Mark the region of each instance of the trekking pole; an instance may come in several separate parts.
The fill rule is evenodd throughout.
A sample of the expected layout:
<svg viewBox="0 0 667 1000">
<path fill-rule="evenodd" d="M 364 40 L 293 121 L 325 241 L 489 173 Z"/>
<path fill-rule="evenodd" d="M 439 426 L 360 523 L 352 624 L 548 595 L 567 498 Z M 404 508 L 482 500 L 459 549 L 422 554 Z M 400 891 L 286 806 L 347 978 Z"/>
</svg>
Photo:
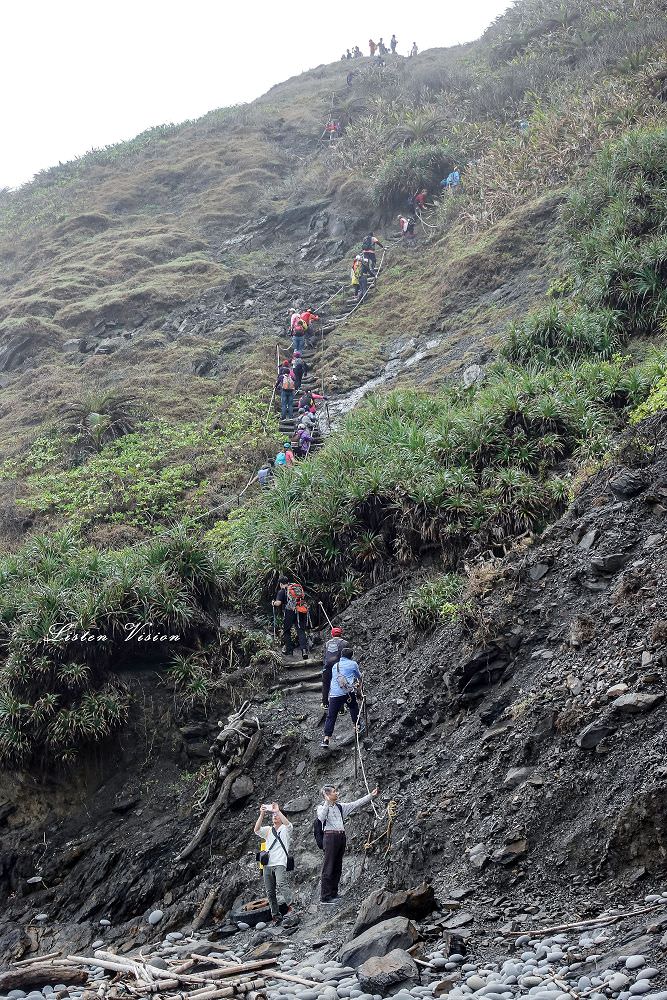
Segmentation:
<svg viewBox="0 0 667 1000">
<path fill-rule="evenodd" d="M 327 613 L 321 601 L 318 601 L 318 604 L 321 609 L 330 627 L 334 627 L 333 626 L 332 622 Z"/>
<path fill-rule="evenodd" d="M 267 411 L 266 417 L 264 423 L 264 430 L 266 430 L 266 426 L 268 422 L 275 397 L 277 388 L 277 378 L 275 384 L 274 382 L 273 390 Z M 277 367 L 279 371 L 280 363 L 279 346 L 280 345 L 276 344 L 276 349 Z"/>
<path fill-rule="evenodd" d="M 241 498 L 257 476 L 253 475 L 244 488 L 238 495 L 238 503 L 239 507 Z"/>
<path fill-rule="evenodd" d="M 273 619 L 273 637 L 275 642 L 277 638 L 277 632 L 276 611 L 275 606 L 272 605 Z"/>
</svg>

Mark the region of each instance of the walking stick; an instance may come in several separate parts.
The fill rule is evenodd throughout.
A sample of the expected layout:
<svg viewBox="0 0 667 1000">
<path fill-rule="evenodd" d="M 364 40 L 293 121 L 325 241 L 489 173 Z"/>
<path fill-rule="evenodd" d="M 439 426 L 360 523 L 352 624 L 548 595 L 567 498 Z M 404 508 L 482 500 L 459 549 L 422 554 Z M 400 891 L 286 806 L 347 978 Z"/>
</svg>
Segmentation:
<svg viewBox="0 0 667 1000">
<path fill-rule="evenodd" d="M 367 734 L 369 728 L 368 715 L 368 711 L 366 695 L 362 680 L 360 685 L 361 689 L 362 699 L 362 706 L 364 718 L 365 730 Z"/>
<path fill-rule="evenodd" d="M 332 622 L 327 613 L 321 601 L 318 601 L 318 604 L 324 614 L 325 617 L 330 627 L 334 627 L 333 626 Z"/>
<path fill-rule="evenodd" d="M 275 642 L 277 638 L 277 630 L 276 613 L 275 606 L 272 605 L 273 619 L 273 637 Z"/>
<path fill-rule="evenodd" d="M 274 384 L 273 390 L 264 423 L 264 430 L 266 430 L 266 425 L 270 416 L 271 410 L 276 393 L 277 389 L 277 378 Z M 277 368 L 279 372 L 280 366 L 280 361 L 279 346 L 280 345 L 276 344 L 276 352 Z"/>
</svg>

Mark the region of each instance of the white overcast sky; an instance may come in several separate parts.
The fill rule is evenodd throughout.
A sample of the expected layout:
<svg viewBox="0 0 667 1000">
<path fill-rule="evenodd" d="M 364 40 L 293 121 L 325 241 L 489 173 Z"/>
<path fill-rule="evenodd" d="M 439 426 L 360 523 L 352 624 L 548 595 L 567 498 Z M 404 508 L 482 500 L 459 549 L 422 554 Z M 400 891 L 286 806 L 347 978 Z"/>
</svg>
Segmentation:
<svg viewBox="0 0 667 1000">
<path fill-rule="evenodd" d="M 2 97 L 2 145 L 0 149 L 0 187 L 23 184 L 37 171 L 102 146 L 132 137 L 150 126 L 197 117 L 214 108 L 252 100 L 275 84 L 314 66 L 336 60 L 347 47 L 358 44 L 367 55 L 367 39 L 383 36 L 386 43 L 395 31 L 402 55 L 415 40 L 420 49 L 457 44 L 477 38 L 489 23 L 510 5 L 510 0 L 431 0 L 417 4 L 404 0 L 345 0 L 334 5 L 317 0 L 90 0 L 6 0 L 2 5 L 3 44 L 0 59 L 0 93 Z"/>
</svg>

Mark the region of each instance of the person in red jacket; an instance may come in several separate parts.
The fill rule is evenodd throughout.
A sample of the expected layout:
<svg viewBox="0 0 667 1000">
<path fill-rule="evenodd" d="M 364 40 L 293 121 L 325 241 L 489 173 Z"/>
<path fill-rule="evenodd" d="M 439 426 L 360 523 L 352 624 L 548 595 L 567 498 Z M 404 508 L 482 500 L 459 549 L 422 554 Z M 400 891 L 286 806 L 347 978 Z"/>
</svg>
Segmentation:
<svg viewBox="0 0 667 1000">
<path fill-rule="evenodd" d="M 427 189 L 423 189 L 414 197 L 415 206 L 418 210 L 424 210 L 427 197 Z"/>
<path fill-rule="evenodd" d="M 313 323 L 319 320 L 319 316 L 310 309 L 306 309 L 303 313 L 300 314 L 301 319 L 305 325 L 307 331 Z"/>
</svg>

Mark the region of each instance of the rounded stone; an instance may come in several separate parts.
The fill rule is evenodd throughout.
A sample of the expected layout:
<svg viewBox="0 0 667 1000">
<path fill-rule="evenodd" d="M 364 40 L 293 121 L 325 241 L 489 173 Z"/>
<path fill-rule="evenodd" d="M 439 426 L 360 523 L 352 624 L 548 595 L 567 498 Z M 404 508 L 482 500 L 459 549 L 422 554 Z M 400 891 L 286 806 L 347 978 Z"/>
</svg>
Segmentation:
<svg viewBox="0 0 667 1000">
<path fill-rule="evenodd" d="M 99 920 L 99 925 L 102 927 L 107 927 L 111 926 L 111 921 L 105 918 L 103 918 Z"/>
<path fill-rule="evenodd" d="M 652 979 L 659 975 L 659 970 L 653 967 L 650 967 L 642 969 L 641 974 L 641 979 Z"/>
<path fill-rule="evenodd" d="M 484 980 L 479 975 L 473 974 L 466 979 L 466 984 L 470 989 L 474 991 L 478 990 L 482 988 L 486 985 Z"/>
<path fill-rule="evenodd" d="M 652 988 L 651 982 L 646 979 L 639 979 L 629 987 L 629 991 L 632 996 L 638 995 L 642 995 L 649 992 Z"/>
<path fill-rule="evenodd" d="M 26 996 L 25 991 L 19 989 L 15 989 L 10 991 L 7 995 L 8 1000 L 23 1000 Z"/>
<path fill-rule="evenodd" d="M 645 963 L 645 958 L 641 955 L 632 955 L 627 958 L 625 964 L 625 968 L 629 970 L 635 970 L 641 968 Z"/>
<path fill-rule="evenodd" d="M 148 923 L 152 926 L 157 925 L 162 919 L 164 915 L 163 910 L 157 909 L 150 913 L 148 919 Z"/>
<path fill-rule="evenodd" d="M 238 929 L 242 931 L 246 931 L 250 929 L 250 925 L 245 922 L 241 921 L 240 920 L 237 924 Z"/>
<path fill-rule="evenodd" d="M 266 929 L 267 925 L 267 923 L 263 921 L 259 921 L 255 926 L 255 930 L 262 930 Z"/>
<path fill-rule="evenodd" d="M 48 914 L 44 913 L 39 913 L 34 917 L 34 921 L 37 922 L 43 922 L 47 920 L 48 920 Z"/>
<path fill-rule="evenodd" d="M 614 991 L 619 991 L 625 988 L 629 982 L 629 977 L 621 972 L 615 972 L 609 979 L 607 985 Z"/>
</svg>

